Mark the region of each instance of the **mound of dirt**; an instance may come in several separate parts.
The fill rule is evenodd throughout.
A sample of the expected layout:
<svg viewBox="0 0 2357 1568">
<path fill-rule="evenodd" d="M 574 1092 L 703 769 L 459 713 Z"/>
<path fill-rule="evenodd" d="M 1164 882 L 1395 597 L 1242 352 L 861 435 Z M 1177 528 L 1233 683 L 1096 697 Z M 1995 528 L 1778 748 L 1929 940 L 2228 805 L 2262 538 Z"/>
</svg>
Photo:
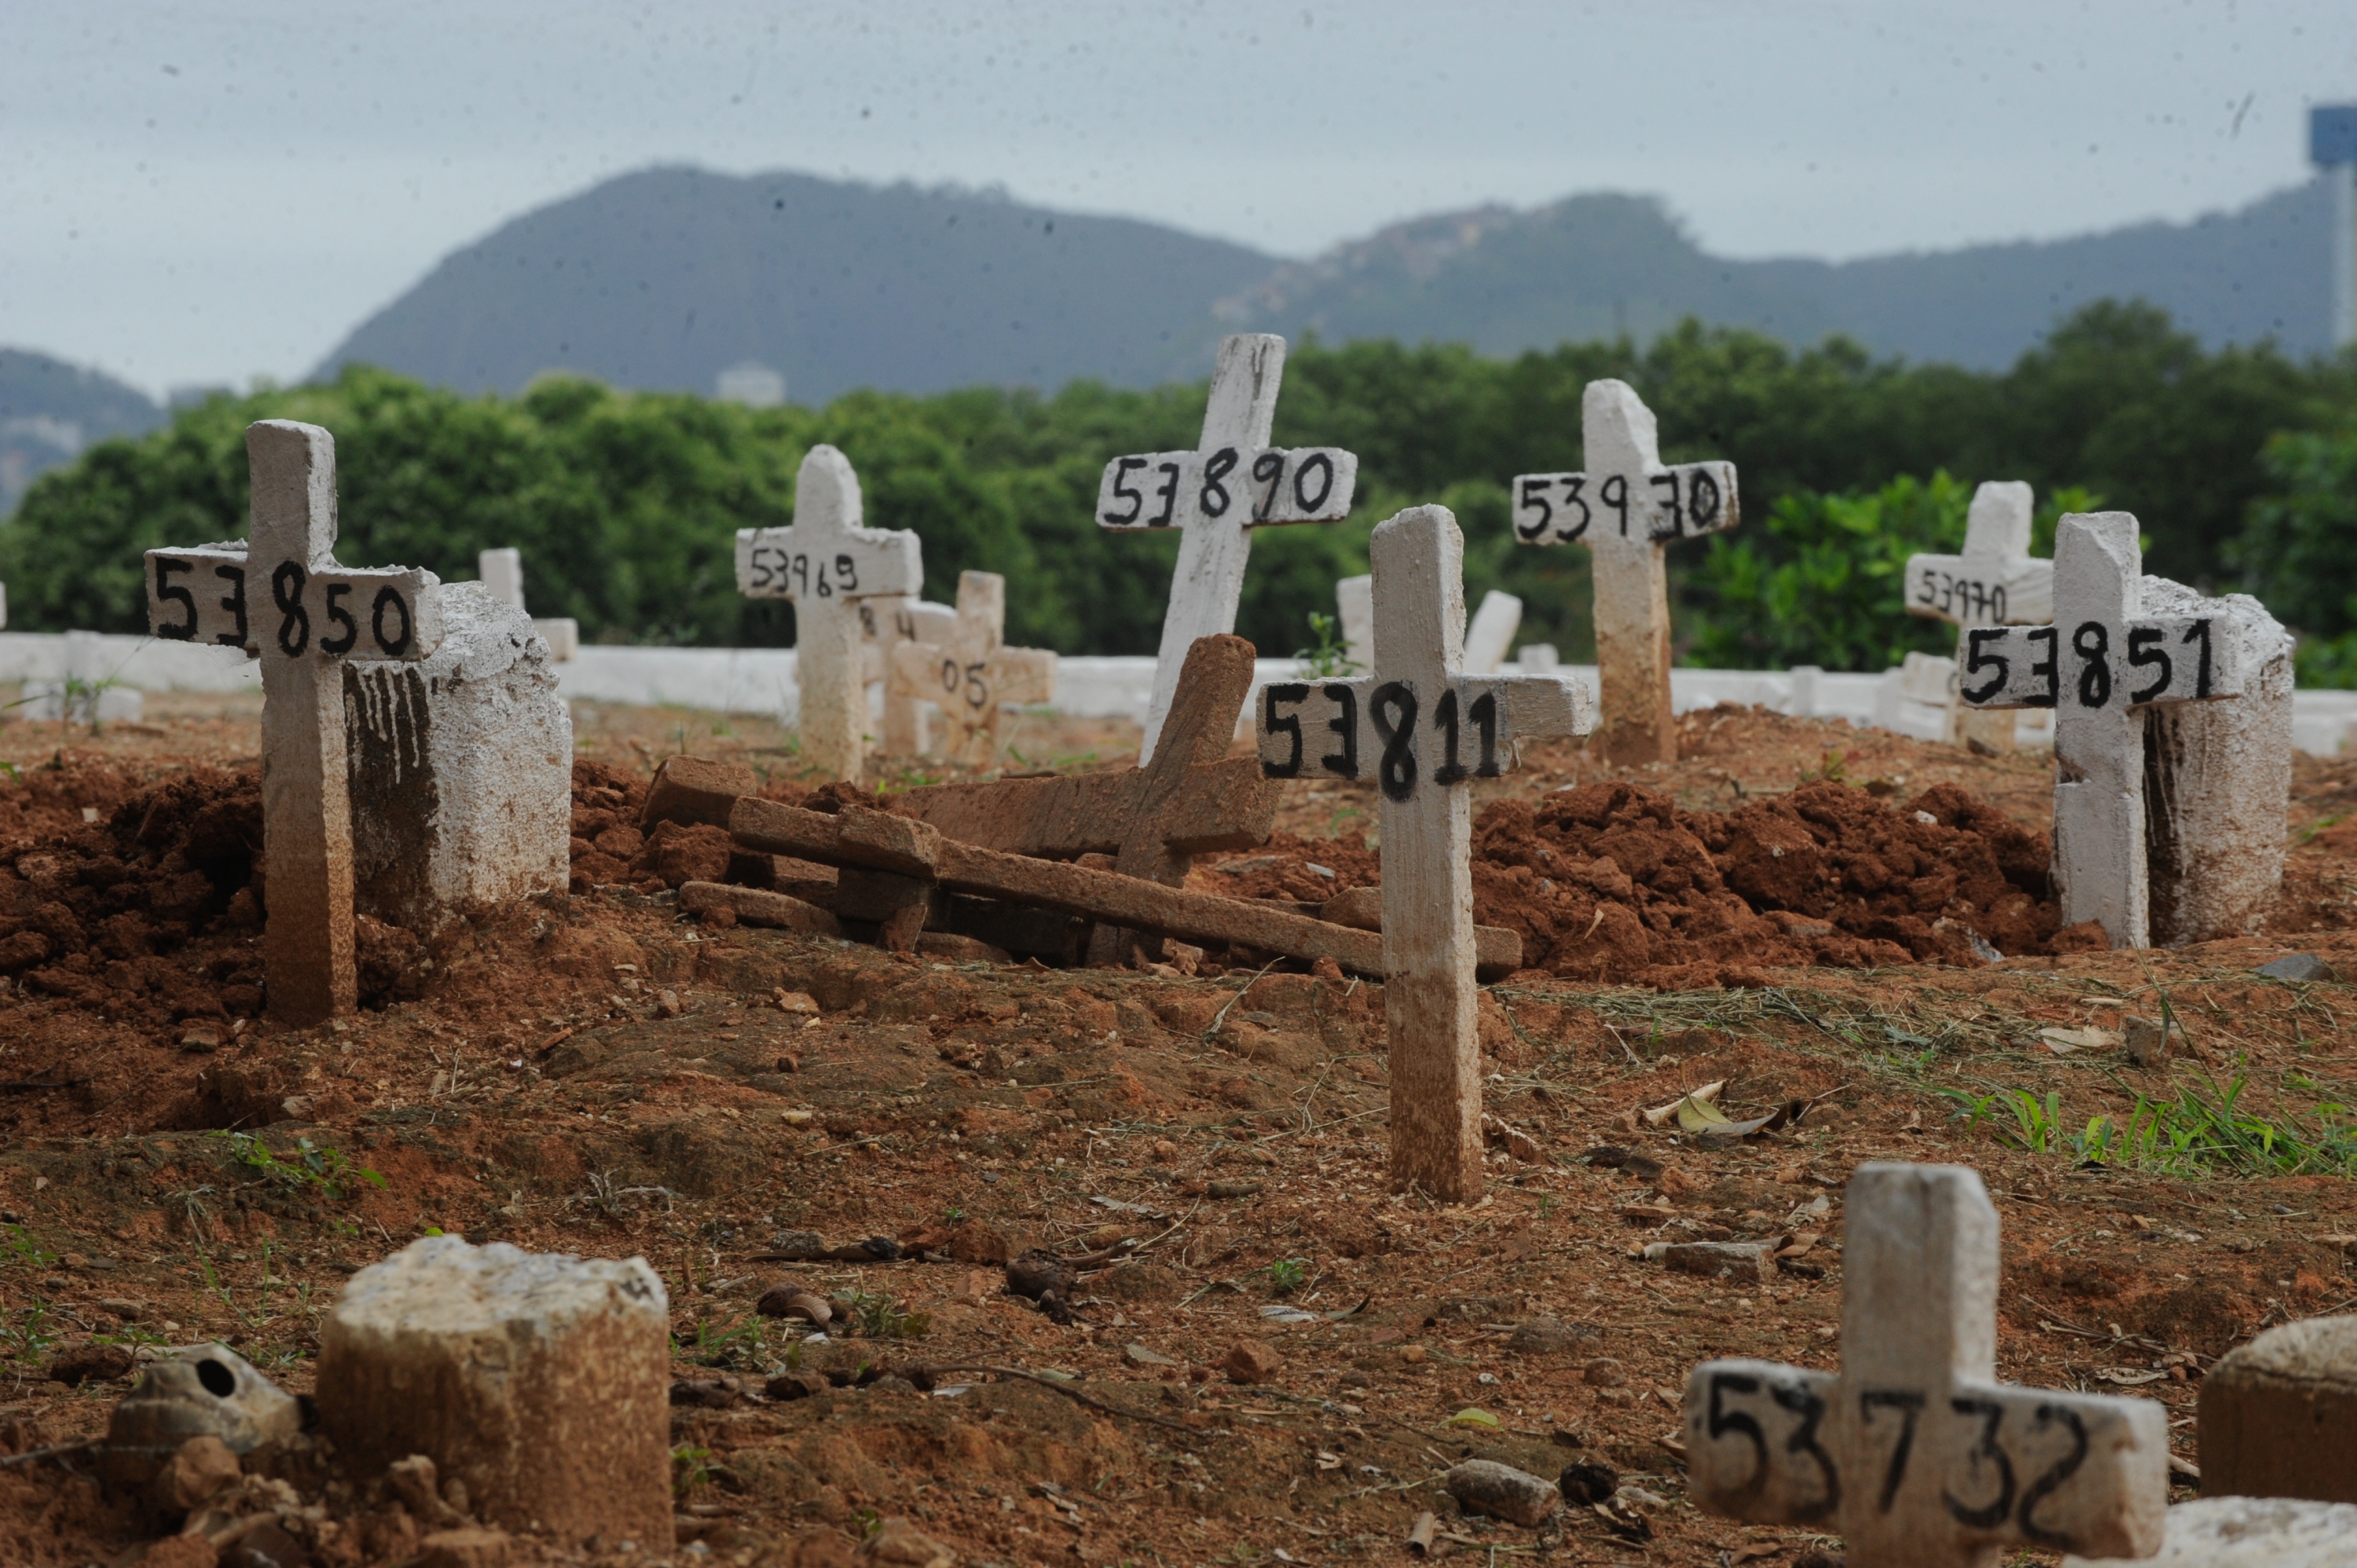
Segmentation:
<svg viewBox="0 0 2357 1568">
<path fill-rule="evenodd" d="M 2046 953 L 2103 944 L 2085 930 L 2062 930 L 2048 881 L 2050 842 L 1957 786 L 1942 784 L 1896 806 L 1864 789 L 1823 780 L 1725 812 L 1684 810 L 1665 796 L 1621 780 L 1569 788 L 1534 801 L 1502 799 L 1482 809 L 1474 828 L 1475 918 L 1520 932 L 1527 967 L 1570 979 L 1675 988 L 1764 983 L 1760 968 L 1816 964 L 1851 968 L 1922 962 L 1974 966 L 1999 954 Z M 1280 835 L 1263 853 L 1229 859 L 1199 885 L 1240 896 L 1315 900 L 1379 880 L 1379 862 L 1359 833 L 1324 842 Z"/>
<path fill-rule="evenodd" d="M 242 942 L 212 959 L 199 972 L 167 957 L 199 939 L 224 932 L 252 935 L 260 928 L 261 804 L 258 776 L 199 767 L 144 788 L 110 766 L 34 770 L 0 805 L 0 971 L 31 992 L 112 1008 L 158 1025 L 193 1016 L 255 1012 L 260 1004 L 261 955 Z"/>
<path fill-rule="evenodd" d="M 647 893 L 676 888 L 690 880 L 742 882 L 767 886 L 769 857 L 735 854 L 727 831 L 717 826 L 664 822 L 642 828 L 641 820 L 651 779 L 600 763 L 577 759 L 574 767 L 570 891 L 581 895 L 601 886 L 628 886 Z M 883 800 L 853 785 L 831 782 L 813 788 L 781 779 L 770 779 L 759 791 L 760 798 L 832 814 L 847 803 L 883 810 Z"/>
</svg>

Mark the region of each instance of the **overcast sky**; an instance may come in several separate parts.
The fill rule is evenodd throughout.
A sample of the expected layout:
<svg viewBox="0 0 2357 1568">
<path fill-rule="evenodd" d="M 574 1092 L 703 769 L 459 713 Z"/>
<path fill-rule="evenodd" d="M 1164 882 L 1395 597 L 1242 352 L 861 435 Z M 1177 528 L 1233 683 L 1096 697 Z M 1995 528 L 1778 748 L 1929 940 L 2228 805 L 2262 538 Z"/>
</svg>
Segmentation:
<svg viewBox="0 0 2357 1568">
<path fill-rule="evenodd" d="M 651 162 L 987 186 L 1049 206 L 1143 217 L 1298 256 L 1416 212 L 1604 189 L 1660 193 L 1716 252 L 1834 257 L 2065 233 L 2228 208 L 2305 177 L 2307 105 L 2357 98 L 2357 4 L 2350 0 L 1650 0 L 1645 5 L 1110 3 L 1095 0 L 768 5 L 523 0 L 191 4 L 0 2 L 0 341 L 95 364 L 149 388 L 298 375 L 443 255 L 521 211 Z"/>
</svg>

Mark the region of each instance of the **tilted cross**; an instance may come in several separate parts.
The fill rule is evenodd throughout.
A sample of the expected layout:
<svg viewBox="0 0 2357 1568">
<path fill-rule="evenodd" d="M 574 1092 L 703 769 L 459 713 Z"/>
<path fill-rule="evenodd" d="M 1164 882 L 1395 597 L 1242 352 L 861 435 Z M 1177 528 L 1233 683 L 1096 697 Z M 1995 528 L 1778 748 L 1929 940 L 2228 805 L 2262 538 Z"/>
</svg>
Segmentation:
<svg viewBox="0 0 2357 1568">
<path fill-rule="evenodd" d="M 956 613 L 952 607 L 923 601 L 909 594 L 872 597 L 856 601 L 863 643 L 863 680 L 882 683 L 884 714 L 883 749 L 888 756 L 916 757 L 929 749 L 923 703 L 912 696 L 897 694 L 890 681 L 890 650 L 898 644 L 909 641 L 940 643 L 953 631 Z"/>
<path fill-rule="evenodd" d="M 1967 1167 L 1869 1162 L 1852 1176 L 1846 1204 L 1841 1373 L 1749 1359 L 1706 1361 L 1688 1375 L 1684 1402 L 1689 1498 L 1702 1509 L 1760 1524 L 1818 1526 L 1843 1535 L 1851 1568 L 1991 1568 L 2001 1547 L 2020 1545 L 2101 1557 L 2150 1555 L 2160 1544 L 2168 1495 L 2167 1410 L 2148 1399 L 2050 1392 L 1996 1382 L 1995 1307 L 1999 1274 L 1998 1219 L 1979 1176 Z"/>
<path fill-rule="evenodd" d="M 1341 448 L 1278 449 L 1267 447 L 1284 364 L 1286 341 L 1274 335 L 1234 335 L 1223 339 L 1218 354 L 1198 450 L 1116 456 L 1104 468 L 1095 513 L 1100 526 L 1113 530 L 1179 528 L 1181 536 L 1140 755 L 1141 765 L 1153 756 L 1188 650 L 1200 637 L 1233 632 L 1253 527 L 1304 522 L 1331 522 L 1347 517 L 1354 491 L 1358 458 Z"/>
<path fill-rule="evenodd" d="M 1605 758 L 1618 764 L 1675 761 L 1677 741 L 1671 700 L 1671 648 L 1663 547 L 1669 541 L 1732 530 L 1739 520 L 1736 469 L 1725 460 L 1666 466 L 1660 461 L 1655 417 L 1632 389 L 1616 379 L 1589 381 L 1583 393 L 1582 433 L 1585 469 L 1572 473 L 1521 475 L 1512 481 L 1512 522 L 1518 542 L 1537 546 L 1584 541 L 1592 552 L 1593 613 L 1601 698 L 1598 744 Z"/>
<path fill-rule="evenodd" d="M 961 575 L 953 625 L 940 641 L 899 641 L 889 649 L 888 690 L 907 698 L 931 701 L 942 710 L 949 735 L 946 747 L 949 757 L 985 767 L 996 757 L 1003 703 L 1048 703 L 1054 695 L 1057 655 L 1050 650 L 1003 647 L 1006 579 L 998 574 L 969 571 Z"/>
<path fill-rule="evenodd" d="M 1481 1097 L 1475 1016 L 1476 979 L 1470 859 L 1470 780 L 1497 778 L 1515 766 L 1518 739 L 1587 734 L 1594 723 L 1580 688 L 1551 675 L 1464 675 L 1463 537 L 1448 509 L 1426 505 L 1404 511 L 1375 528 L 1371 542 L 1374 612 L 1372 673 L 1349 681 L 1276 682 L 1265 687 L 1257 722 L 1258 756 L 1265 777 L 1358 779 L 1372 773 L 1379 785 L 1385 1016 L 1391 1053 L 1391 1180 L 1448 1200 L 1471 1198 L 1481 1187 Z"/>
<path fill-rule="evenodd" d="M 2029 483 L 1990 480 L 1978 485 L 1969 509 L 1963 554 L 1916 553 L 1907 560 L 1901 593 L 1907 612 L 1959 626 L 1958 664 L 1966 655 L 1964 634 L 1975 627 L 2040 623 L 2052 619 L 2053 563 L 2029 555 L 2033 520 L 2033 492 Z M 1967 712 L 1952 700 L 1952 738 L 1960 745 L 1975 739 L 2000 752 L 2015 749 L 2011 713 Z"/>
<path fill-rule="evenodd" d="M 880 596 L 913 595 L 922 587 L 920 541 L 913 531 L 863 528 L 860 487 L 850 462 L 837 448 L 822 443 L 806 453 L 798 475 L 794 523 L 785 528 L 738 530 L 735 550 L 738 591 L 746 596 L 785 598 L 794 603 L 802 746 L 807 763 L 836 778 L 855 781 L 861 776 L 867 711 L 857 602 Z"/>
<path fill-rule="evenodd" d="M 2065 925 L 2096 919 L 2115 949 L 2149 946 L 2149 902 L 2145 818 L 2145 705 L 2240 697 L 2248 679 L 2243 643 L 2223 614 L 2142 615 L 2143 575 L 2136 519 L 2117 511 L 2063 516 L 2057 530 L 2051 626 L 1968 628 L 1957 678 L 1958 699 L 1969 709 L 2055 709 L 2054 865 Z"/>
<path fill-rule="evenodd" d="M 246 434 L 252 490 L 249 541 L 145 553 L 151 631 L 160 639 L 246 648 L 259 654 L 264 684 L 263 789 L 267 920 L 264 950 L 269 1012 L 288 1024 L 309 1024 L 350 1012 L 358 1004 L 353 930 L 352 837 L 343 663 L 346 660 L 421 660 L 443 640 L 439 579 L 422 568 L 350 569 L 336 564 L 337 504 L 334 438 L 322 427 L 274 419 L 250 424 Z"/>
</svg>

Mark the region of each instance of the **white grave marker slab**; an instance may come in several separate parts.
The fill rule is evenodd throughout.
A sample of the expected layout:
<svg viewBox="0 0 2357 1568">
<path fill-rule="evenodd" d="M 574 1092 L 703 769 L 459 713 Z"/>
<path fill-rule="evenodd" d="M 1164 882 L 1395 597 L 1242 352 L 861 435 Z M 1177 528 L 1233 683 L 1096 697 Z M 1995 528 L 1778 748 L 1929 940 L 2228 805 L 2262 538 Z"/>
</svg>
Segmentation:
<svg viewBox="0 0 2357 1568">
<path fill-rule="evenodd" d="M 939 642 L 900 641 L 891 648 L 889 689 L 906 697 L 931 702 L 942 710 L 949 734 L 948 747 L 951 757 L 984 767 L 996 757 L 1003 703 L 1048 703 L 1054 695 L 1057 655 L 1050 650 L 1003 647 L 1006 578 L 996 574 L 966 571 L 961 575 L 957 607 L 950 633 Z"/>
<path fill-rule="evenodd" d="M 1736 469 L 1725 460 L 1668 466 L 1660 461 L 1655 417 L 1631 387 L 1616 379 L 1588 382 L 1583 394 L 1582 434 L 1586 468 L 1580 472 L 1520 475 L 1512 481 L 1512 519 L 1517 542 L 1532 545 L 1585 542 L 1593 557 L 1594 610 L 1601 701 L 1598 744 L 1606 759 L 1620 764 L 1677 760 L 1670 682 L 1671 650 L 1663 548 L 1668 542 L 1730 530 L 1739 522 Z"/>
<path fill-rule="evenodd" d="M 1501 776 L 1513 767 L 1519 738 L 1584 734 L 1594 725 L 1582 690 L 1550 675 L 1466 675 L 1461 532 L 1445 507 L 1406 510 L 1375 528 L 1371 542 L 1375 614 L 1372 674 L 1348 681 L 1275 682 L 1264 688 L 1256 731 L 1263 772 L 1268 779 L 1375 777 L 1381 795 L 1382 913 L 1387 1034 L 1391 1049 L 1392 1183 L 1451 1201 L 1473 1197 L 1481 1187 L 1480 1101 L 1468 781 Z"/>
<path fill-rule="evenodd" d="M 889 678 L 892 648 L 905 642 L 944 643 L 954 632 L 957 613 L 952 607 L 920 600 L 913 595 L 880 596 L 857 601 L 863 643 L 863 679 L 882 684 L 884 725 L 883 745 L 887 756 L 917 757 L 930 750 L 927 703 L 896 691 Z"/>
<path fill-rule="evenodd" d="M 808 764 L 838 779 L 856 781 L 861 775 L 867 715 L 857 602 L 880 596 L 913 596 L 922 585 L 920 542 L 914 532 L 863 528 L 859 480 L 845 456 L 823 443 L 804 456 L 798 480 L 794 522 L 786 528 L 737 531 L 735 560 L 740 595 L 787 599 L 795 604 L 802 749 Z"/>
<path fill-rule="evenodd" d="M 1959 626 L 1958 661 L 1964 658 L 1964 633 L 1975 627 L 2042 623 L 2052 619 L 2053 564 L 2029 555 L 2033 520 L 2033 488 L 2018 481 L 1986 481 L 1977 487 L 1969 510 L 1963 554 L 1916 553 L 1907 561 L 1902 592 L 1907 612 Z M 2010 712 L 1970 712 L 1950 696 L 1950 741 L 1964 745 L 1975 739 L 2000 753 L 2015 750 L 2014 720 Z"/>
<path fill-rule="evenodd" d="M 496 598 L 520 610 L 526 609 L 521 552 L 511 546 L 483 550 L 479 554 L 479 575 L 485 587 Z M 578 622 L 571 618 L 544 618 L 532 620 L 533 631 L 547 643 L 552 662 L 570 661 L 576 657 L 579 646 Z"/>
<path fill-rule="evenodd" d="M 1286 352 L 1285 340 L 1274 335 L 1233 335 L 1222 340 L 1211 382 L 1199 450 L 1116 456 L 1103 469 L 1096 511 L 1099 526 L 1111 530 L 1180 529 L 1180 547 L 1161 634 L 1157 671 L 1138 761 L 1150 761 L 1188 651 L 1200 637 L 1233 633 L 1253 527 L 1340 521 L 1348 515 L 1355 487 L 1357 456 L 1339 448 L 1281 449 L 1268 446 Z"/>
<path fill-rule="evenodd" d="M 1485 594 L 1468 628 L 1465 647 L 1465 667 L 1469 673 L 1486 674 L 1497 672 L 1506 661 L 1518 631 L 1523 605 L 1517 596 L 1494 590 Z"/>
<path fill-rule="evenodd" d="M 2066 515 L 2058 529 L 2054 571 L 2054 625 L 2027 628 L 1970 628 L 1956 688 L 1962 703 L 1975 709 L 2050 708 L 2056 711 L 2055 868 L 2065 924 L 2098 920 L 2115 949 L 2150 946 L 2145 789 L 2145 708 L 2151 704 L 2221 700 L 2243 695 L 2248 675 L 2245 639 L 2231 635 L 2223 605 L 2215 612 L 2146 616 L 2137 521 L 2126 512 Z"/>
<path fill-rule="evenodd" d="M 264 944 L 269 1011 L 289 1024 L 315 1023 L 355 1008 L 352 838 L 343 671 L 345 660 L 420 660 L 442 642 L 438 577 L 421 569 L 349 569 L 336 563 L 336 472 L 332 435 L 318 426 L 273 420 L 250 424 L 247 435 L 252 491 L 250 541 L 146 552 L 151 630 L 157 638 L 246 648 L 259 652 L 264 690 L 263 782 L 267 923 Z"/>
<path fill-rule="evenodd" d="M 1744 1359 L 1704 1362 L 1689 1374 L 1684 1404 L 1690 1497 L 1700 1509 L 1755 1523 L 1813 1526 L 1841 1533 L 1852 1568 L 1986 1568 L 2005 1546 L 2127 1557 L 2148 1555 L 2160 1545 L 2168 1493 L 2167 1411 L 2152 1400 L 2055 1392 L 1998 1384 L 1995 1371 L 1999 1220 L 1978 1175 L 1967 1167 L 1876 1163 L 1860 1165 L 1847 1188 L 1841 1373 Z"/>
</svg>

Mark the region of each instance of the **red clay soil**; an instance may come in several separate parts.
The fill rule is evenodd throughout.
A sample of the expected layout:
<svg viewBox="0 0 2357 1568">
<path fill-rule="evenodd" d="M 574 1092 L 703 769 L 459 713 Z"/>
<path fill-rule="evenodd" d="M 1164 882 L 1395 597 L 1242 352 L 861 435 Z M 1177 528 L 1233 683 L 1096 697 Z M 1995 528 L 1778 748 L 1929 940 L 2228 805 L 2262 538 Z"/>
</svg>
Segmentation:
<svg viewBox="0 0 2357 1568">
<path fill-rule="evenodd" d="M 1587 783 L 1537 798 L 1492 800 L 1474 825 L 1475 918 L 1521 933 L 1528 969 L 1554 977 L 1674 989 L 1768 983 L 1762 968 L 1814 965 L 1862 968 L 1923 962 L 1974 967 L 1988 961 L 1975 939 L 2007 957 L 2084 950 L 2101 943 L 2087 930 L 2063 931 L 2048 884 L 2049 841 L 1956 785 L 1942 783 L 1896 805 L 1865 789 L 1823 780 L 1725 812 L 1681 808 L 1668 796 L 1620 780 Z M 1226 863 L 1243 871 L 1202 883 L 1241 896 L 1314 899 L 1378 880 L 1379 858 L 1357 833 L 1324 842 L 1280 834 L 1266 850 Z"/>
</svg>

